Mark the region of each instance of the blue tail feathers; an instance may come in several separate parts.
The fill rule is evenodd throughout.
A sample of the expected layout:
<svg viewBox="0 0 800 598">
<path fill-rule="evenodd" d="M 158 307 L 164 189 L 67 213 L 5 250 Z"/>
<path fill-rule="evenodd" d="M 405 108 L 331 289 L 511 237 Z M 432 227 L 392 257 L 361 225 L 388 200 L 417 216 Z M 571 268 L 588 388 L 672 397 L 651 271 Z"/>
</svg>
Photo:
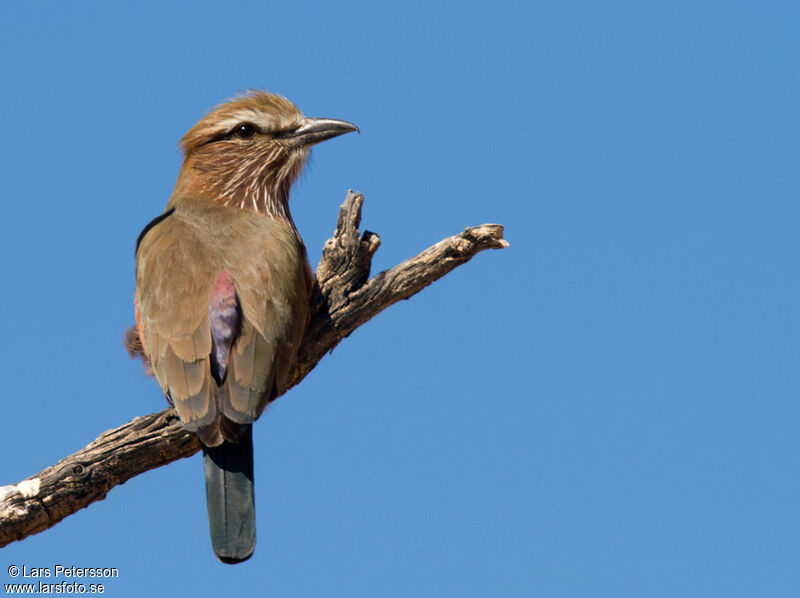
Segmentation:
<svg viewBox="0 0 800 598">
<path fill-rule="evenodd" d="M 203 448 L 205 479 L 209 525 L 213 549 L 218 559 L 224 563 L 237 563 L 248 559 L 253 553 L 255 546 L 255 506 L 254 495 L 252 425 L 247 425 L 236 443 L 224 441 L 220 446 Z"/>
</svg>

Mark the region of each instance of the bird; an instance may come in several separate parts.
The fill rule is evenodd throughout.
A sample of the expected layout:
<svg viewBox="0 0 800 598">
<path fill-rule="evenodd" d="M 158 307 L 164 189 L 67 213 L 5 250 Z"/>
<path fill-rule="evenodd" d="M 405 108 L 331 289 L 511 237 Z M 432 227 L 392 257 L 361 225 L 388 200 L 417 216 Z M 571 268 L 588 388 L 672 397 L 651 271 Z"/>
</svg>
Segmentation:
<svg viewBox="0 0 800 598">
<path fill-rule="evenodd" d="M 252 426 L 270 401 L 287 390 L 290 370 L 309 319 L 313 278 L 305 247 L 289 211 L 289 191 L 305 165 L 312 145 L 360 129 L 348 121 L 305 117 L 289 99 L 266 91 L 250 90 L 211 109 L 181 138 L 182 166 L 164 212 L 145 225 L 136 243 L 134 311 L 141 348 L 163 393 L 175 409 L 183 427 L 198 435 L 202 445 L 209 526 L 213 551 L 222 563 L 237 563 L 249 559 L 256 545 Z"/>
</svg>

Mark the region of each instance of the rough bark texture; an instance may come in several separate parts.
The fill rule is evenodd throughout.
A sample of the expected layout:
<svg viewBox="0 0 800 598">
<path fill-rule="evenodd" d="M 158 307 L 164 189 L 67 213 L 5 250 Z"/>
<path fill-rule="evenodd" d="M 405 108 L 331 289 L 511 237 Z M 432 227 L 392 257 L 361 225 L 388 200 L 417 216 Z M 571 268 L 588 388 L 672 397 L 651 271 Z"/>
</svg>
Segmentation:
<svg viewBox="0 0 800 598">
<path fill-rule="evenodd" d="M 316 365 L 322 357 L 359 326 L 393 303 L 411 296 L 484 249 L 507 248 L 502 225 L 488 224 L 469 228 L 436 244 L 414 257 L 369 279 L 371 260 L 380 243 L 379 235 L 368 231 L 359 233 L 363 195 L 350 191 L 341 207 L 334 236 L 326 242 L 316 274 L 316 283 L 311 300 L 312 316 L 292 371 L 291 386 L 299 383 Z M 201 448 L 195 435 L 183 430 L 172 407 L 157 413 L 136 418 L 127 424 L 104 433 L 86 447 L 18 484 L 0 487 L 0 547 L 51 527 L 66 517 L 93 502 L 104 498 L 110 489 L 141 473 L 193 454 Z M 127 331 L 126 344 L 132 355 L 141 357 L 141 347 L 135 332 Z"/>
</svg>

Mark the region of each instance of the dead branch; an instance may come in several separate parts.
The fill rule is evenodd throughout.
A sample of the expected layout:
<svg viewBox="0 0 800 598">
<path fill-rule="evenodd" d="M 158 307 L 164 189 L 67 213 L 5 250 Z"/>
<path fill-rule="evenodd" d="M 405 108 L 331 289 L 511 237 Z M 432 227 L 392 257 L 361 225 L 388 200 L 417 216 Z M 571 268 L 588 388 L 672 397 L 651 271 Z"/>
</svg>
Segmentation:
<svg viewBox="0 0 800 598">
<path fill-rule="evenodd" d="M 299 383 L 316 365 L 322 357 L 359 326 L 395 302 L 408 298 L 483 250 L 508 247 L 501 225 L 487 224 L 469 228 L 436 244 L 414 257 L 369 279 L 371 260 L 380 243 L 379 235 L 368 231 L 359 233 L 363 195 L 350 191 L 341 207 L 334 236 L 326 242 L 316 273 L 316 283 L 311 300 L 312 316 L 292 371 L 291 386 Z M 172 407 L 157 413 L 139 417 L 122 426 L 104 433 L 84 448 L 18 484 L 0 487 L 0 547 L 47 529 L 71 514 L 95 501 L 104 499 L 110 489 L 146 471 L 192 455 L 201 448 L 195 435 L 183 430 Z M 136 333 L 128 331 L 126 345 L 133 356 L 142 356 Z"/>
</svg>

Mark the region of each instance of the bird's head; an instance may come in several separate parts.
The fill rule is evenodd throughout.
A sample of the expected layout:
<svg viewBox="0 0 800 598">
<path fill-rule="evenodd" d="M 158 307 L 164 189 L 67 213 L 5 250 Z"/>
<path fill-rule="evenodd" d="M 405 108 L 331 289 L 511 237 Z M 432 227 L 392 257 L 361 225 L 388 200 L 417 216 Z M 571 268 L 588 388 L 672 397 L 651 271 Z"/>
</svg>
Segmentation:
<svg viewBox="0 0 800 598">
<path fill-rule="evenodd" d="M 184 153 L 184 162 L 176 191 L 207 197 L 233 207 L 280 216 L 288 216 L 287 202 L 290 187 L 303 168 L 312 145 L 351 131 L 358 131 L 357 126 L 345 121 L 323 118 L 306 118 L 288 99 L 266 92 L 252 91 L 214 108 L 185 134 L 180 143 Z"/>
</svg>

